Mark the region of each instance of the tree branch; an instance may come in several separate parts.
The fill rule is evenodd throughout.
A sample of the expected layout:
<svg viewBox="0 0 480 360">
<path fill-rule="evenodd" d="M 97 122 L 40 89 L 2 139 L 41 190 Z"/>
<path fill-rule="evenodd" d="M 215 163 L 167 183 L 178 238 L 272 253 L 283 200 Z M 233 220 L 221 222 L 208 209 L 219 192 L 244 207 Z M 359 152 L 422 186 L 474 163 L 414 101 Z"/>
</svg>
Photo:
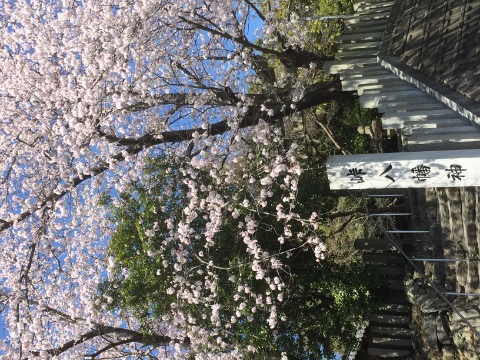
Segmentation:
<svg viewBox="0 0 480 360">
<path fill-rule="evenodd" d="M 251 1 L 247 0 L 243 0 L 244 2 L 250 6 L 261 20 L 264 21 L 266 20 L 265 16 L 262 13 Z"/>
<path fill-rule="evenodd" d="M 350 215 L 347 220 L 345 220 L 341 226 L 339 228 L 332 232 L 327 235 L 327 238 L 337 234 L 344 231 L 347 226 L 355 217 L 356 213 L 355 213 L 351 215 Z"/>
<path fill-rule="evenodd" d="M 128 339 L 127 339 L 115 342 L 112 343 L 107 346 L 106 346 L 95 353 L 91 355 L 86 355 L 86 357 L 88 357 L 92 360 L 96 358 L 96 357 L 104 352 L 121 345 L 126 344 L 133 342 L 137 342 L 139 340 L 136 338 L 130 338 Z"/>
<path fill-rule="evenodd" d="M 321 127 L 323 131 L 332 142 L 338 150 L 342 152 L 343 155 L 348 155 L 351 153 L 343 147 L 336 138 L 335 136 L 328 126 L 317 120 L 317 124 Z"/>
<path fill-rule="evenodd" d="M 83 334 L 77 340 L 71 340 L 56 348 L 45 350 L 48 355 L 57 356 L 71 349 L 80 344 L 97 337 L 112 334 L 129 336 L 131 338 L 126 342 L 119 341 L 119 345 L 122 343 L 136 342 L 141 343 L 146 346 L 168 346 L 172 340 L 170 337 L 153 334 L 146 335 L 142 333 L 133 330 L 101 325 L 97 324 L 93 329 Z M 35 351 L 30 353 L 35 356 L 39 356 L 41 352 Z M 186 346 L 190 343 L 187 338 L 182 345 Z"/>
<path fill-rule="evenodd" d="M 358 214 L 365 215 L 366 211 L 364 207 L 363 206 L 349 211 L 338 211 L 334 213 L 327 215 L 327 218 L 331 220 L 339 218 Z M 395 212 L 403 210 L 405 210 L 406 206 L 405 204 L 401 204 L 401 205 L 386 207 L 369 210 L 369 213 L 374 214 L 382 213 Z"/>
<path fill-rule="evenodd" d="M 5 184 L 9 178 L 12 171 L 13 167 L 17 161 L 17 156 L 14 156 L 12 161 L 6 172 L 2 181 L 1 180 L 1 184 Z"/>
<path fill-rule="evenodd" d="M 194 94 L 177 93 L 175 94 L 156 94 L 149 99 L 149 101 L 139 101 L 133 104 L 128 105 L 122 108 L 121 111 L 134 112 L 142 111 L 163 105 L 175 105 L 180 107 L 185 106 L 193 106 L 197 104 L 198 99 L 193 99 Z M 220 106 L 235 105 L 238 100 L 238 96 L 242 96 L 256 102 L 265 102 L 270 96 L 266 94 L 236 94 L 228 87 L 220 88 L 206 87 L 202 87 L 202 89 L 210 90 L 213 94 L 210 98 L 203 101 L 201 105 L 208 106 Z M 145 95 L 143 94 L 131 91 L 128 94 L 135 96 L 143 97 Z"/>
<path fill-rule="evenodd" d="M 243 36 L 236 36 L 217 30 L 210 28 L 209 27 L 188 19 L 182 16 L 178 17 L 183 21 L 195 27 L 196 28 L 235 42 L 248 48 L 259 51 L 265 54 L 273 55 L 284 62 L 289 66 L 308 67 L 310 63 L 314 62 L 321 65 L 326 60 L 330 59 L 333 57 L 320 56 L 316 54 L 296 48 L 289 48 L 284 51 L 279 51 L 268 48 L 266 48 L 250 42 Z"/>
<path fill-rule="evenodd" d="M 305 95 L 300 101 L 293 103 L 284 97 L 286 103 L 267 104 L 273 111 L 273 115 L 269 116 L 259 110 L 259 104 L 250 107 L 239 123 L 239 128 L 244 128 L 257 125 L 261 119 L 266 122 L 272 124 L 293 112 L 300 111 L 334 100 L 351 97 L 352 93 L 342 91 L 341 84 L 337 76 L 328 82 L 323 82 L 309 86 L 305 91 Z M 231 130 L 227 119 L 210 125 L 207 129 L 199 128 L 193 128 L 181 130 L 166 131 L 160 134 L 148 134 L 138 138 L 119 138 L 114 135 L 106 134 L 98 134 L 102 137 L 109 141 L 118 145 L 127 147 L 109 159 L 119 162 L 125 159 L 123 154 L 134 155 L 147 148 L 164 144 L 171 144 L 183 142 L 193 139 L 196 134 L 202 134 L 207 133 L 212 136 L 219 135 Z M 87 173 L 82 174 L 70 180 L 70 187 L 61 191 L 53 192 L 37 203 L 31 210 L 27 210 L 16 216 L 14 220 L 10 220 L 0 219 L 0 232 L 11 228 L 16 222 L 24 220 L 33 214 L 37 209 L 41 209 L 49 202 L 55 202 L 80 184 L 89 179 L 102 173 L 108 169 L 108 165 L 101 165 L 90 169 Z M 290 109 L 293 104 L 296 110 Z"/>
</svg>

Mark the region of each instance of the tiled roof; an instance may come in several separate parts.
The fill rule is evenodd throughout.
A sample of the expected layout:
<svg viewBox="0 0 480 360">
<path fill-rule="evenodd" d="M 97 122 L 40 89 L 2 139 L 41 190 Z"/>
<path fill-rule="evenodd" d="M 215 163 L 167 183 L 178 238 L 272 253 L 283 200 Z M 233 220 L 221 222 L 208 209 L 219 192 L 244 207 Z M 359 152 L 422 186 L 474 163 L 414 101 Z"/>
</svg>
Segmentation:
<svg viewBox="0 0 480 360">
<path fill-rule="evenodd" d="M 473 96 L 478 90 L 478 57 L 467 53 L 467 44 L 459 44 L 470 39 L 473 47 L 480 40 L 472 38 L 471 31 L 474 26 L 480 28 L 472 18 L 474 13 L 472 5 L 480 5 L 480 0 L 396 0 L 356 0 L 356 13 L 345 20 L 346 31 L 337 39 L 338 45 L 336 60 L 324 63 L 324 71 L 330 74 L 339 74 L 344 90 L 357 90 L 362 107 L 377 107 L 382 114 L 382 125 L 384 129 L 396 129 L 401 135 L 402 151 L 426 151 L 472 149 L 480 149 L 480 103 L 458 93 L 457 88 Z M 462 69 L 469 75 L 460 75 Z"/>
<path fill-rule="evenodd" d="M 405 64 L 420 71 L 432 79 L 445 84 L 465 96 L 480 103 L 480 0 L 405 0 L 396 2 L 400 3 L 390 43 L 388 49 L 388 53 L 397 57 Z"/>
</svg>

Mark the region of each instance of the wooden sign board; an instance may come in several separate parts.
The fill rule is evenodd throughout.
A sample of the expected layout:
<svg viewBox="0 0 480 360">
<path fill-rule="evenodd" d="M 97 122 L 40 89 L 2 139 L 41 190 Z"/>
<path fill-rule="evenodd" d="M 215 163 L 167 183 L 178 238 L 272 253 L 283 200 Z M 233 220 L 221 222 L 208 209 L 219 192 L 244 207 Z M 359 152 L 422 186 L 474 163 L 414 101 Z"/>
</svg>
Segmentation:
<svg viewBox="0 0 480 360">
<path fill-rule="evenodd" d="M 455 150 L 453 151 L 432 151 L 350 155 L 338 155 L 330 156 L 326 164 L 328 177 L 330 184 L 330 189 L 335 190 L 385 189 L 392 188 L 412 188 L 480 186 L 480 150 Z"/>
</svg>

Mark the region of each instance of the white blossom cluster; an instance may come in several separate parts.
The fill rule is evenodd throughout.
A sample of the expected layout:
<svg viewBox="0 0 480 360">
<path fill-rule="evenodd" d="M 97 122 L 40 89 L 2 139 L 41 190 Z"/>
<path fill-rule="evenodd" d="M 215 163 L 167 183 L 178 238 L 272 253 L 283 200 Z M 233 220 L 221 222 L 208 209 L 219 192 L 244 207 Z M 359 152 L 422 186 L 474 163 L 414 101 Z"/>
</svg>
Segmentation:
<svg viewBox="0 0 480 360">
<path fill-rule="evenodd" d="M 270 271 L 282 271 L 284 258 L 290 254 L 282 252 L 282 243 L 293 241 L 301 248 L 310 249 L 320 261 L 326 249 L 315 235 L 319 220 L 315 214 L 309 219 L 301 219 L 294 210 L 300 169 L 293 148 L 283 155 L 273 150 L 283 138 L 267 123 L 279 111 L 267 103 L 254 109 L 255 99 L 248 91 L 246 80 L 251 71 L 251 58 L 254 51 L 281 56 L 281 50 L 273 44 L 275 30 L 287 34 L 288 44 L 300 43 L 299 19 L 275 20 L 274 13 L 281 3 L 272 0 L 272 12 L 265 15 L 265 48 L 245 40 L 246 25 L 262 8 L 260 1 L 175 0 L 100 0 L 68 1 L 19 0 L 1 3 L 0 8 L 0 261 L 0 295 L 7 334 L 0 342 L 1 358 L 79 358 L 96 351 L 119 358 L 151 352 L 153 348 L 123 341 L 139 329 L 140 324 L 133 314 L 105 311 L 96 299 L 98 288 L 116 262 L 106 252 L 108 241 L 116 226 L 109 221 L 108 209 L 98 205 L 106 191 L 116 196 L 142 175 L 147 159 L 158 154 L 168 154 L 174 163 L 188 159 L 188 166 L 182 169 L 189 200 L 182 219 L 169 219 L 166 243 L 175 243 L 175 264 L 165 263 L 173 278 L 168 294 L 176 297 L 161 322 L 151 325 L 170 341 L 155 348 L 159 357 L 166 348 L 180 356 L 185 353 L 182 340 L 189 338 L 190 349 L 198 350 L 199 358 L 215 353 L 226 358 L 238 358 L 245 349 L 233 348 L 222 340 L 222 331 L 228 331 L 228 323 L 252 320 L 256 311 L 268 312 L 268 325 L 274 330 L 283 317 L 276 308 L 285 298 L 285 284 Z M 231 319 L 225 320 L 217 292 L 218 267 L 208 261 L 208 251 L 216 246 L 215 238 L 226 216 L 231 216 L 242 223 L 238 230 L 247 248 L 255 278 L 264 282 L 269 290 L 258 294 L 243 283 L 232 296 L 238 304 Z M 272 198 L 273 185 L 279 185 L 284 194 L 273 215 L 286 226 L 278 238 L 278 252 L 269 254 L 256 242 L 257 225 L 248 212 L 262 212 Z M 187 258 L 189 244 L 196 234 L 204 242 L 203 282 L 194 283 L 189 280 Z M 183 303 L 196 304 L 204 308 L 209 327 L 199 325 L 181 310 Z M 252 188 L 249 198 L 228 197 L 219 189 L 241 181 Z M 257 169 L 242 166 L 252 155 L 249 140 L 262 147 L 262 166 Z M 208 215 L 205 233 L 192 234 L 192 223 L 200 213 Z M 205 186 L 195 177 L 200 170 L 208 170 L 216 186 Z M 298 221 L 306 228 L 302 234 L 292 234 L 291 225 Z M 300 83 L 291 98 L 292 102 L 299 101 L 302 95 Z M 144 234 L 152 238 L 157 231 L 155 226 Z M 112 303 L 114 299 L 106 297 L 105 304 Z"/>
<path fill-rule="evenodd" d="M 198 351 L 207 347 L 208 351 L 231 348 L 224 340 L 233 325 L 238 322 L 253 322 L 257 312 L 268 313 L 268 327 L 275 329 L 280 321 L 286 321 L 285 315 L 276 311 L 286 297 L 287 284 L 283 281 L 283 273 L 288 272 L 282 262 L 291 255 L 291 246 L 284 252 L 283 245 L 288 242 L 298 249 L 311 250 L 319 260 L 323 258 L 325 247 L 316 235 L 318 220 L 315 213 L 308 219 L 302 219 L 294 212 L 298 181 L 301 170 L 295 158 L 295 146 L 283 155 L 278 152 L 278 143 L 282 140 L 280 132 L 262 123 L 252 131 L 240 131 L 231 137 L 228 149 L 222 149 L 223 143 L 212 145 L 208 153 L 209 160 L 198 159 L 180 170 L 187 193 L 188 202 L 183 208 L 183 216 L 181 220 L 170 218 L 165 220 L 168 236 L 162 240 L 160 247 L 145 248 L 146 256 L 163 258 L 163 269 L 156 270 L 159 277 L 169 273 L 170 287 L 165 291 L 175 299 L 170 305 L 170 313 L 162 316 L 162 323 L 170 324 L 170 330 L 180 339 L 190 339 L 192 347 Z M 223 273 L 229 273 L 233 270 L 217 264 L 208 254 L 223 238 L 217 236 L 228 217 L 238 220 L 239 239 L 246 245 L 247 253 L 255 280 L 264 283 L 265 292 L 254 291 L 250 278 L 239 281 L 233 274 L 227 279 L 237 287 L 230 295 L 236 305 L 234 309 L 225 309 L 223 304 L 219 303 L 218 282 Z M 283 232 L 278 234 L 278 250 L 271 254 L 261 246 L 256 236 L 258 224 L 253 218 L 257 213 L 274 218 L 278 222 L 284 225 Z M 262 210 L 266 208 L 274 186 L 282 189 L 281 203 L 276 206 L 277 213 L 267 213 Z M 244 138 L 263 149 L 260 159 L 256 160 L 254 169 L 245 163 L 245 159 L 252 159 L 253 149 Z M 209 173 L 215 183 L 207 186 L 194 181 L 202 170 Z M 226 191 L 232 183 L 243 184 L 248 190 L 241 194 Z M 145 229 L 144 234 L 153 239 L 162 228 L 155 222 L 151 228 Z M 200 216 L 206 221 L 205 230 L 199 233 L 193 222 Z M 184 310 L 194 305 L 202 315 L 201 319 L 194 317 Z M 228 153 L 228 161 L 218 168 L 211 165 L 218 163 L 216 157 Z M 203 244 L 203 250 L 192 254 L 192 242 Z M 295 222 L 300 223 L 303 231 L 293 234 L 291 228 Z M 115 259 L 111 257 L 109 270 L 113 270 Z M 193 266 L 190 262 L 194 257 L 201 263 Z M 209 139 L 205 135 L 195 139 L 199 142 Z M 175 259 L 172 264 L 167 258 Z M 255 351 L 250 345 L 249 351 Z M 107 298 L 106 303 L 112 302 Z"/>
</svg>

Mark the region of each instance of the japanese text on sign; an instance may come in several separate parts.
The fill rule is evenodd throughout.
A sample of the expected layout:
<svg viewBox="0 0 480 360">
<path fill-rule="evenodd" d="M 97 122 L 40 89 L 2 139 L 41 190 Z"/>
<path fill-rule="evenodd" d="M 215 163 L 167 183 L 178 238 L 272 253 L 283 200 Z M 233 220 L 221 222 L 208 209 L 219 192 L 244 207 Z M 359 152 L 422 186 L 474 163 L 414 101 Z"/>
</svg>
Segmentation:
<svg viewBox="0 0 480 360">
<path fill-rule="evenodd" d="M 480 158 L 480 150 L 464 150 L 417 152 L 347 155 L 335 155 L 328 158 L 327 165 L 327 172 L 331 189 L 366 189 L 399 188 L 451 187 L 470 186 L 480 186 L 480 165 L 478 170 L 471 164 L 476 164 Z"/>
<path fill-rule="evenodd" d="M 467 171 L 467 169 L 464 169 L 461 165 L 453 164 L 447 169 L 445 169 L 445 172 L 449 172 L 445 175 L 453 181 L 459 180 L 460 181 L 466 176 L 461 174 Z M 416 175 L 411 178 L 419 180 L 420 181 L 424 181 L 432 176 L 429 176 L 431 168 L 422 164 L 411 169 L 410 171 Z M 370 175 L 363 171 L 363 169 L 351 168 L 345 176 L 351 177 L 350 180 L 352 181 L 356 181 L 359 183 L 364 182 L 363 176 Z M 385 175 L 394 168 L 391 163 L 379 176 L 384 176 L 390 180 L 390 181 L 395 182 L 395 179 L 391 176 Z"/>
</svg>

